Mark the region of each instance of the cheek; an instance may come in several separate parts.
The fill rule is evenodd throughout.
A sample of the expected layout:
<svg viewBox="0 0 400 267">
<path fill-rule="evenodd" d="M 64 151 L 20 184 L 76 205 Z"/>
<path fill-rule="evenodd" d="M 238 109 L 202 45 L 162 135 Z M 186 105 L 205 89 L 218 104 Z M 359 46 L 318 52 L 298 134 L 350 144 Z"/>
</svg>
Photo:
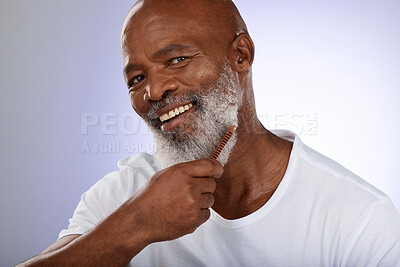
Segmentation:
<svg viewBox="0 0 400 267">
<path fill-rule="evenodd" d="M 180 80 L 183 84 L 188 85 L 195 85 L 206 84 L 216 80 L 219 78 L 219 74 L 221 71 L 221 67 L 217 63 L 207 59 L 208 60 L 204 59 L 199 62 L 193 62 L 182 72 L 180 76 Z"/>
<path fill-rule="evenodd" d="M 139 91 L 137 92 L 131 92 L 129 95 L 132 108 L 136 111 L 136 113 L 140 116 L 146 112 L 146 107 L 145 107 L 143 98 L 144 96 L 143 92 Z"/>
</svg>

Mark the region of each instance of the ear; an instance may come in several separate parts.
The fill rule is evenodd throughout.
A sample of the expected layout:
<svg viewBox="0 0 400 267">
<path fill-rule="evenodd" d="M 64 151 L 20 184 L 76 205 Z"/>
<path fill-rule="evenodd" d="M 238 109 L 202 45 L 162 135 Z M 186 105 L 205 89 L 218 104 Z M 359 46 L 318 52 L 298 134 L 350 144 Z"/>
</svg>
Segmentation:
<svg viewBox="0 0 400 267">
<path fill-rule="evenodd" d="M 253 63 L 254 57 L 255 48 L 252 40 L 247 33 L 242 33 L 237 35 L 233 41 L 231 47 L 231 59 L 232 65 L 235 71 L 239 73 L 248 71 Z"/>
</svg>

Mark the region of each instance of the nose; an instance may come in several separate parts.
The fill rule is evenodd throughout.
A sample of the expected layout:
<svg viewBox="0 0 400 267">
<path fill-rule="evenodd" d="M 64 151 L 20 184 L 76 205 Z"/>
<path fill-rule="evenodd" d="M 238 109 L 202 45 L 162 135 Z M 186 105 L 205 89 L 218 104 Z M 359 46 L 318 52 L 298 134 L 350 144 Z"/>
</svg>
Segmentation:
<svg viewBox="0 0 400 267">
<path fill-rule="evenodd" d="M 144 96 L 144 100 L 147 101 L 158 101 L 162 100 L 166 92 L 175 90 L 178 88 L 178 84 L 177 80 L 172 77 L 171 76 L 160 73 L 156 74 L 157 73 L 153 73 L 149 78 L 149 82 L 146 87 L 146 91 Z"/>
</svg>

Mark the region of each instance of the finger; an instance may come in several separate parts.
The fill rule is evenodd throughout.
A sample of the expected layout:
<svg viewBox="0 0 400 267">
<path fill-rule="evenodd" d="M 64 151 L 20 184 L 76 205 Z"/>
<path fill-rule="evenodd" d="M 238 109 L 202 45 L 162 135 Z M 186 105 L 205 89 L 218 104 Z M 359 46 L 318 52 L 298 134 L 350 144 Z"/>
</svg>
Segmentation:
<svg viewBox="0 0 400 267">
<path fill-rule="evenodd" d="M 201 178 L 197 178 L 192 181 L 195 182 L 198 190 L 198 193 L 212 193 L 215 191 L 216 187 L 216 183 L 214 178 L 207 177 L 203 177 Z"/>
<path fill-rule="evenodd" d="M 210 210 L 208 209 L 203 209 L 199 212 L 201 212 L 200 217 L 200 224 L 201 224 L 207 221 L 210 217 Z"/>
<path fill-rule="evenodd" d="M 207 209 L 213 206 L 215 200 L 213 195 L 210 193 L 204 193 L 206 194 L 202 194 L 200 200 L 200 208 L 203 209 Z"/>
<path fill-rule="evenodd" d="M 180 167 L 187 174 L 192 177 L 209 177 L 218 178 L 222 176 L 223 170 L 223 166 L 217 160 L 209 159 L 199 159 L 201 160 L 197 160 L 176 165 Z"/>
</svg>

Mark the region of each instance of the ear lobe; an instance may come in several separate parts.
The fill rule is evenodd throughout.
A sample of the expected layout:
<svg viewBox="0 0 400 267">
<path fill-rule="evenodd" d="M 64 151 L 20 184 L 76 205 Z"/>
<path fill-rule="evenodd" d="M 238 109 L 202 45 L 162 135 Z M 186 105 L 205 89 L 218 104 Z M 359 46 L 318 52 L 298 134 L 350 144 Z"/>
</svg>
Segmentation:
<svg viewBox="0 0 400 267">
<path fill-rule="evenodd" d="M 236 69 L 237 72 L 245 72 L 249 70 L 253 62 L 254 58 L 254 52 L 255 50 L 254 45 L 250 37 L 247 33 L 241 33 L 235 38 L 232 44 L 233 54 L 234 65 Z"/>
</svg>

